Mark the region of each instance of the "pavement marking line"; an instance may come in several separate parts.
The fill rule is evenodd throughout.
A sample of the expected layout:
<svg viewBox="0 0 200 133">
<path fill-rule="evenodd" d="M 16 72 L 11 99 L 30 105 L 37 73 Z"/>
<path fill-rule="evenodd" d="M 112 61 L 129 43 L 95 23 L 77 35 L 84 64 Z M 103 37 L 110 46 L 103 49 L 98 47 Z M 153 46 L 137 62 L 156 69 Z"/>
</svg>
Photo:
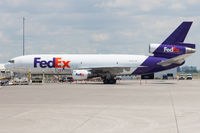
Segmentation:
<svg viewBox="0 0 200 133">
<path fill-rule="evenodd" d="M 79 125 L 70 131 L 68 132 L 71 133 L 72 133 L 78 129 L 82 127 L 87 123 L 93 119 L 104 111 L 108 109 L 108 106 L 105 106 L 105 108 L 104 106 L 102 110 L 101 108 L 98 112 L 97 110 L 97 113 L 96 113 L 84 121 Z"/>
<path fill-rule="evenodd" d="M 173 111 L 174 118 L 175 120 L 177 133 L 180 133 L 178 121 L 175 107 L 174 100 L 172 92 L 172 90 L 173 89 L 169 88 L 170 99 Z"/>
</svg>

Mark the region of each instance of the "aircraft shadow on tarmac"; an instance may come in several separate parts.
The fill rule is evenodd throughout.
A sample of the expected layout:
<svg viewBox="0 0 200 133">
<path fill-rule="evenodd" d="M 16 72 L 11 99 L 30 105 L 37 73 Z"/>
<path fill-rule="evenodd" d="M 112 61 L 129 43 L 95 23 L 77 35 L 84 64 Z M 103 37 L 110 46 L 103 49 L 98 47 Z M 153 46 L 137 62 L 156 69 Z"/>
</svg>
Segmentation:
<svg viewBox="0 0 200 133">
<path fill-rule="evenodd" d="M 164 82 L 155 82 L 150 84 L 177 84 L 173 82 L 166 82 L 162 81 Z"/>
<path fill-rule="evenodd" d="M 118 83 L 116 84 L 109 84 L 97 83 L 75 83 L 73 84 L 84 85 L 111 85 L 109 86 L 116 85 L 123 85 Z"/>
<path fill-rule="evenodd" d="M 102 82 L 77 82 L 79 83 L 74 83 L 72 84 L 85 85 L 106 85 L 110 86 L 123 85 L 130 85 L 130 83 L 117 82 L 116 84 L 105 84 Z M 138 83 L 137 82 L 137 84 L 138 84 Z"/>
</svg>

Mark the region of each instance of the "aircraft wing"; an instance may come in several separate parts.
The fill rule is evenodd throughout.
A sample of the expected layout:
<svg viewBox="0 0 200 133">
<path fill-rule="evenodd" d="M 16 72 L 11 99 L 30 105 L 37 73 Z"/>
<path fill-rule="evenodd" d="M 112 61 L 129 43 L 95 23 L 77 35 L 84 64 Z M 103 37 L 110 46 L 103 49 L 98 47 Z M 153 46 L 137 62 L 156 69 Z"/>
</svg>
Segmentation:
<svg viewBox="0 0 200 133">
<path fill-rule="evenodd" d="M 129 67 L 124 67 L 118 66 L 120 67 L 112 66 L 114 67 L 111 66 L 107 67 L 103 66 L 105 67 L 101 66 L 98 66 L 94 67 L 84 67 L 80 69 L 85 69 L 90 70 L 94 72 L 99 74 L 103 74 L 109 72 L 111 74 L 115 74 L 113 75 L 127 71 L 130 71 L 131 68 Z"/>
<path fill-rule="evenodd" d="M 192 54 L 185 54 L 183 55 L 177 56 L 173 58 L 167 59 L 169 60 L 162 61 L 156 64 L 163 66 L 168 66 L 172 64 L 181 64 L 185 61 L 185 57 L 186 58 Z"/>
<path fill-rule="evenodd" d="M 136 68 L 134 68 L 123 66 L 111 66 L 107 67 L 103 66 L 97 66 L 95 67 L 90 68 L 92 67 L 85 67 L 80 69 L 85 69 L 93 71 L 93 72 L 98 74 L 100 75 L 104 75 L 106 73 L 110 73 L 112 75 L 117 75 L 121 73 L 126 74 L 130 74 L 130 72 L 133 72 Z M 146 67 L 144 66 L 138 66 L 137 68 L 139 67 Z"/>
<path fill-rule="evenodd" d="M 101 74 L 109 72 L 110 73 L 114 75 L 117 74 L 124 72 L 128 71 L 126 72 L 130 71 L 131 68 L 129 67 L 98 67 L 94 68 L 91 68 L 93 72 L 94 71 L 97 73 Z"/>
</svg>

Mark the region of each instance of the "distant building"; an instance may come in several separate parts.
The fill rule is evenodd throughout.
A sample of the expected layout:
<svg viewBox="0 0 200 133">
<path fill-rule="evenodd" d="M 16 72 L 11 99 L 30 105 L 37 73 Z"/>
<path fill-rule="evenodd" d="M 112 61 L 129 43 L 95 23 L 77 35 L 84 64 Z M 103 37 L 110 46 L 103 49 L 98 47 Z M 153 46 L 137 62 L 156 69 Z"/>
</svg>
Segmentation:
<svg viewBox="0 0 200 133">
<path fill-rule="evenodd" d="M 1 75 L 7 72 L 6 71 L 4 64 L 0 64 L 0 73 Z"/>
<path fill-rule="evenodd" d="M 163 71 L 155 73 L 154 76 L 155 79 L 162 79 L 163 77 L 163 75 L 167 75 L 169 79 L 170 78 L 176 78 L 177 74 L 177 70 L 179 70 L 177 68 L 173 68 L 173 69 Z"/>
<path fill-rule="evenodd" d="M 10 77 L 10 71 L 6 70 L 6 69 L 4 65 L 6 64 L 0 64 L 0 79 Z"/>
<path fill-rule="evenodd" d="M 181 67 L 179 67 L 181 66 L 177 67 L 177 72 L 181 72 Z"/>
<path fill-rule="evenodd" d="M 198 72 L 197 67 L 195 66 L 185 66 L 181 67 L 181 72 L 188 73 L 194 73 Z"/>
</svg>

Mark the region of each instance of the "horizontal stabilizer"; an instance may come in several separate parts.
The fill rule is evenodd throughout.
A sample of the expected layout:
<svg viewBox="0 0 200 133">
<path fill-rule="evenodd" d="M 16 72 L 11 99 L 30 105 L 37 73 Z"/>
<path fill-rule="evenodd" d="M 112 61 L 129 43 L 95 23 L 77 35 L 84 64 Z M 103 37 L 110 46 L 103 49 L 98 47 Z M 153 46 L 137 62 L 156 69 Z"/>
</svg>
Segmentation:
<svg viewBox="0 0 200 133">
<path fill-rule="evenodd" d="M 192 54 L 186 54 L 178 56 L 177 56 L 173 58 L 167 59 L 169 60 L 162 61 L 156 64 L 163 66 L 163 67 L 168 66 L 172 64 L 181 64 L 185 61 L 185 57 L 186 58 Z"/>
</svg>

